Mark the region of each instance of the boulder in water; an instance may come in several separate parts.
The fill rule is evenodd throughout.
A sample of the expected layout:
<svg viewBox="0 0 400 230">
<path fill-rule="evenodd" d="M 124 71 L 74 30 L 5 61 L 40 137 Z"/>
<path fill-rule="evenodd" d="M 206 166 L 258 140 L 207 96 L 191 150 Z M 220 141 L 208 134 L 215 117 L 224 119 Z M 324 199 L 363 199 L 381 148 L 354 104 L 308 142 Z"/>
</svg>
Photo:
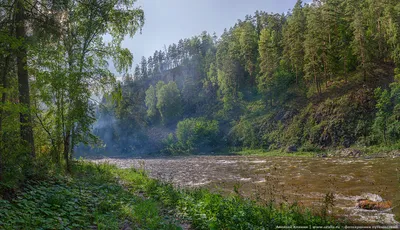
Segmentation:
<svg viewBox="0 0 400 230">
<path fill-rule="evenodd" d="M 391 201 L 387 201 L 377 202 L 365 199 L 360 199 L 362 200 L 358 200 L 358 207 L 362 209 L 371 210 L 386 210 L 391 208 L 392 207 L 392 203 Z"/>
<path fill-rule="evenodd" d="M 376 194 L 367 193 L 362 195 L 363 198 L 357 200 L 357 206 L 362 209 L 371 210 L 383 210 L 390 209 L 392 206 L 392 202 L 390 201 L 384 201 L 382 197 Z"/>
</svg>

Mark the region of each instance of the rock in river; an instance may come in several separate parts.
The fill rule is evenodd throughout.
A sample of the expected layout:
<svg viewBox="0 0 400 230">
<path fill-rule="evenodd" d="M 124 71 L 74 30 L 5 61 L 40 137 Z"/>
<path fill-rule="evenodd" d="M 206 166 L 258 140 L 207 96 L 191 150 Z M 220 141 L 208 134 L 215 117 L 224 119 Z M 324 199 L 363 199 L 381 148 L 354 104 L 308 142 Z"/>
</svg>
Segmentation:
<svg viewBox="0 0 400 230">
<path fill-rule="evenodd" d="M 363 194 L 362 198 L 357 200 L 357 206 L 362 209 L 371 210 L 386 210 L 391 208 L 392 206 L 392 202 L 390 201 L 384 201 L 379 195 L 367 193 L 368 194 Z"/>
</svg>

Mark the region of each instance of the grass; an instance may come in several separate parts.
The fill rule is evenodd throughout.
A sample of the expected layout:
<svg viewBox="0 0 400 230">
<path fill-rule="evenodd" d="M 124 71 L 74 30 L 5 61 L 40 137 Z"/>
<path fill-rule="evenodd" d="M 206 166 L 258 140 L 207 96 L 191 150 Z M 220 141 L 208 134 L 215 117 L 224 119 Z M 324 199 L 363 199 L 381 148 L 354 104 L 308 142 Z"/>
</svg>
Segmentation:
<svg viewBox="0 0 400 230">
<path fill-rule="evenodd" d="M 298 151 L 300 152 L 287 153 L 286 151 L 282 150 L 275 150 L 271 151 L 260 149 L 254 149 L 256 150 L 248 149 L 250 150 L 245 150 L 234 152 L 234 154 L 239 155 L 251 155 L 256 156 L 275 157 L 292 157 L 290 156 L 297 157 L 313 157 L 317 155 L 317 153 L 315 152 L 308 152 Z"/>
<path fill-rule="evenodd" d="M 234 151 L 233 154 L 237 155 L 248 156 L 252 156 L 275 157 L 311 157 L 324 156 L 322 155 L 329 156 L 337 156 L 337 152 L 341 150 L 341 148 L 331 148 L 323 151 L 301 151 L 290 153 L 287 152 L 283 149 L 275 150 L 269 151 L 271 150 L 257 149 L 247 149 L 239 151 Z M 365 157 L 394 157 L 400 155 L 400 143 L 395 145 L 383 146 L 359 146 L 355 145 L 350 147 L 350 149 L 354 149 L 359 150 L 363 153 L 362 156 Z"/>
<path fill-rule="evenodd" d="M 54 178 L 40 182 L 31 182 L 13 201 L 0 200 L 0 229 L 122 229 L 128 226 L 134 229 L 180 229 L 180 223 L 190 223 L 191 228 L 198 229 L 274 229 L 278 226 L 316 226 L 325 226 L 333 224 L 329 217 L 314 215 L 309 211 L 295 205 L 282 205 L 278 207 L 270 203 L 263 205 L 236 195 L 227 197 L 204 190 L 188 190 L 175 188 L 171 185 L 150 178 L 142 171 L 131 169 L 122 169 L 106 164 L 96 165 L 96 164 L 80 161 L 75 164 L 73 176 Z"/>
</svg>

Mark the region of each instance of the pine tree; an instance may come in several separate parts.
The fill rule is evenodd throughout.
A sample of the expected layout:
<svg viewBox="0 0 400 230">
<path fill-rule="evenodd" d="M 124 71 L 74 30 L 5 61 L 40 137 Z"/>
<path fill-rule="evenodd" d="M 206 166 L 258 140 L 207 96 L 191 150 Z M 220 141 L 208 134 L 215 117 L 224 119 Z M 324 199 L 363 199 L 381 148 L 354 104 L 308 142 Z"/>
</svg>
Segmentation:
<svg viewBox="0 0 400 230">
<path fill-rule="evenodd" d="M 306 25 L 306 19 L 304 14 L 301 0 L 297 0 L 296 4 L 288 18 L 287 24 L 284 28 L 283 32 L 284 54 L 285 58 L 287 59 L 296 75 L 296 80 L 297 84 L 298 84 L 303 73 L 304 65 L 304 45 Z"/>
<path fill-rule="evenodd" d="M 277 71 L 279 64 L 280 60 L 279 45 L 276 38 L 276 31 L 268 29 L 269 28 L 264 28 L 261 32 L 258 51 L 259 51 L 260 67 L 260 73 L 257 79 L 258 87 L 260 92 L 267 96 L 272 105 L 272 100 L 273 100 L 271 92 L 274 84 L 273 75 Z"/>
<path fill-rule="evenodd" d="M 255 26 L 249 21 L 247 21 L 242 23 L 236 31 L 240 47 L 240 55 L 245 68 L 248 73 L 250 78 L 249 81 L 250 85 L 254 85 L 256 73 L 257 55 L 258 37 Z"/>
<path fill-rule="evenodd" d="M 304 42 L 305 50 L 305 76 L 308 81 L 312 81 L 318 94 L 322 93 L 321 92 L 321 80 L 320 78 L 324 64 L 322 58 L 322 50 L 323 42 L 321 38 L 320 12 L 319 14 L 320 9 L 317 5 L 313 4 L 307 8 L 307 31 L 305 37 L 305 44 Z"/>
<path fill-rule="evenodd" d="M 146 79 L 148 78 L 147 61 L 145 57 L 142 57 L 140 64 L 140 70 L 141 76 L 140 74 L 140 79 Z"/>
</svg>

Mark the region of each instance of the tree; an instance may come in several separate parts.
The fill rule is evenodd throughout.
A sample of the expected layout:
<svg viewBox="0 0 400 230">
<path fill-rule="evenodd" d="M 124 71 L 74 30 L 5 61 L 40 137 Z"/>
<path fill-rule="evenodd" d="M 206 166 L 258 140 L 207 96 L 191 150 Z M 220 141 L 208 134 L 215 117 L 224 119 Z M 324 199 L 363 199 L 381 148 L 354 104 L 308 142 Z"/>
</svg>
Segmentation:
<svg viewBox="0 0 400 230">
<path fill-rule="evenodd" d="M 156 106 L 161 116 L 162 120 L 164 124 L 169 124 L 169 123 L 177 120 L 181 116 L 182 110 L 182 106 L 180 93 L 178 88 L 175 82 L 172 81 L 167 84 L 161 82 L 157 83 L 157 94 L 156 92 L 157 98 L 157 104 Z"/>
<path fill-rule="evenodd" d="M 9 119 L 13 116 L 10 116 L 10 110 L 12 110 L 10 107 L 11 103 L 8 102 L 10 95 L 10 79 L 13 72 L 11 67 L 15 65 L 13 60 L 12 51 L 12 47 L 17 41 L 13 33 L 13 16 L 11 12 L 6 8 L 0 9 L 0 25 L 2 26 L 0 29 L 0 68 L 1 66 L 0 81 L 1 102 L 0 107 L 0 184 L 3 180 L 3 172 L 5 168 L 5 164 L 4 162 L 6 157 L 7 147 L 6 134 L 7 124 L 12 124 Z"/>
<path fill-rule="evenodd" d="M 36 77 L 38 96 L 37 110 L 43 112 L 36 114 L 43 127 L 57 148 L 57 153 L 62 152 L 63 157 L 67 170 L 70 170 L 70 163 L 75 145 L 81 142 L 85 143 L 92 142 L 95 138 L 91 133 L 91 125 L 94 121 L 94 107 L 91 99 L 94 92 L 107 92 L 111 89 L 117 88 L 116 92 L 120 91 L 121 85 L 116 83 L 115 77 L 108 69 L 107 60 L 112 59 L 116 70 L 121 73 L 126 72 L 132 63 L 132 55 L 130 51 L 121 47 L 122 41 L 126 35 L 133 36 L 137 30 L 141 28 L 144 22 L 143 10 L 133 8 L 134 1 L 77 1 L 71 0 L 65 2 L 61 5 L 63 18 L 60 22 L 61 34 L 60 39 L 39 40 L 38 45 L 42 47 L 32 52 L 35 60 L 46 60 L 43 62 L 37 61 L 32 68 Z M 109 43 L 102 40 L 104 34 L 110 34 L 112 39 Z M 51 122 L 55 125 L 45 127 L 47 122 Z M 47 108 L 38 105 L 43 102 Z M 117 93 L 113 95 L 118 99 Z"/>
<path fill-rule="evenodd" d="M 244 73 L 244 69 L 240 61 L 240 47 L 238 41 L 231 31 L 225 31 L 218 46 L 216 57 L 218 82 L 219 87 L 221 94 L 224 107 L 224 113 L 226 114 L 233 111 L 238 105 L 240 88 L 246 86 L 245 82 Z"/>
<path fill-rule="evenodd" d="M 158 59 L 159 55 L 158 57 L 158 53 L 157 49 L 154 53 L 153 58 L 153 74 L 156 75 L 159 73 L 160 73 L 160 67 Z"/>
<path fill-rule="evenodd" d="M 304 14 L 301 0 L 298 0 L 293 8 L 292 13 L 288 18 L 287 23 L 283 30 L 283 36 L 284 50 L 283 52 L 285 57 L 289 62 L 296 76 L 296 83 L 298 84 L 303 73 L 304 65 L 304 44 L 305 36 L 304 38 L 306 27 L 306 18 Z"/>
<path fill-rule="evenodd" d="M 149 58 L 148 56 L 147 65 L 147 69 L 148 75 L 149 77 L 153 76 L 153 69 L 154 71 L 153 64 L 153 59 L 151 55 Z"/>
<path fill-rule="evenodd" d="M 141 66 L 140 73 L 141 71 L 140 79 L 143 79 L 144 80 L 148 78 L 148 70 L 147 61 L 145 57 L 143 56 L 140 63 L 140 68 Z"/>
<path fill-rule="evenodd" d="M 353 39 L 351 42 L 353 53 L 357 58 L 359 63 L 359 68 L 361 69 L 364 82 L 368 81 L 367 80 L 367 75 L 370 68 L 369 41 L 371 41 L 367 32 L 367 24 L 368 20 L 365 14 L 365 1 L 356 0 L 352 0 L 347 6 L 348 6 L 346 10 L 352 15 L 352 20 L 350 24 L 353 34 Z"/>
<path fill-rule="evenodd" d="M 248 80 L 250 85 L 254 85 L 256 73 L 257 55 L 258 37 L 255 26 L 249 21 L 246 21 L 239 26 L 236 31 L 240 47 L 240 55 L 243 63 L 246 70 L 249 74 L 250 79 Z"/>
<path fill-rule="evenodd" d="M 305 48 L 305 76 L 308 81 L 312 80 L 314 83 L 316 91 L 320 94 L 322 90 L 321 89 L 321 81 L 320 76 L 322 72 L 322 68 L 324 65 L 321 53 L 322 53 L 323 41 L 321 38 L 321 31 L 323 27 L 320 22 L 320 15 L 319 13 L 320 9 L 317 5 L 309 6 L 307 13 L 307 31 L 305 36 L 305 40 L 304 44 Z"/>
<path fill-rule="evenodd" d="M 146 95 L 145 102 L 147 109 L 147 115 L 150 119 L 154 118 L 157 114 L 157 102 L 156 91 L 152 85 L 146 90 Z"/>
<path fill-rule="evenodd" d="M 387 22 L 383 24 L 385 27 L 386 41 L 391 51 L 391 57 L 398 68 L 399 68 L 400 62 L 400 35 L 399 37 L 400 31 L 400 4 L 399 2 L 395 0 L 391 0 L 390 2 L 391 3 L 386 5 L 385 12 L 385 22 Z"/>
<path fill-rule="evenodd" d="M 16 63 L 17 65 L 18 83 L 19 99 L 19 103 L 24 107 L 24 111 L 20 113 L 20 125 L 21 139 L 29 146 L 29 150 L 31 157 L 34 158 L 35 156 L 35 150 L 33 134 L 31 112 L 30 95 L 29 82 L 29 78 L 27 66 L 27 45 L 25 41 L 27 37 L 26 30 L 25 25 L 26 27 L 26 3 L 22 0 L 16 0 L 15 5 L 15 13 L 16 39 L 22 42 L 17 51 L 16 55 L 17 59 Z"/>
<path fill-rule="evenodd" d="M 160 70 L 160 71 L 164 71 L 165 69 L 165 62 L 164 64 L 165 58 L 165 53 L 160 50 L 158 53 L 158 58 L 157 56 L 158 63 Z"/>
<path fill-rule="evenodd" d="M 140 67 L 139 65 L 136 65 L 134 72 L 134 79 L 136 80 L 140 79 L 141 74 Z"/>
<path fill-rule="evenodd" d="M 382 138 L 384 144 L 388 144 L 388 139 L 387 135 L 388 129 L 388 122 L 389 118 L 391 115 L 392 105 L 391 101 L 390 92 L 387 90 L 382 90 L 381 88 L 377 88 L 375 91 L 375 95 L 377 99 L 377 102 L 376 106 L 377 112 L 373 128 L 377 134 L 378 137 Z"/>
<path fill-rule="evenodd" d="M 276 38 L 276 31 L 268 29 L 269 28 L 264 28 L 261 32 L 259 43 L 259 49 L 258 47 L 260 59 L 260 73 L 257 80 L 258 84 L 258 88 L 260 92 L 267 96 L 272 105 L 272 100 L 273 100 L 271 92 L 274 85 L 273 78 L 274 73 L 276 72 L 279 66 L 280 59 L 279 44 Z"/>
<path fill-rule="evenodd" d="M 387 44 L 385 40 L 385 29 L 386 18 L 384 14 L 385 8 L 393 4 L 386 0 L 367 0 L 367 9 L 365 9 L 366 18 L 368 19 L 367 23 L 368 27 L 367 33 L 370 34 L 370 40 L 371 38 L 370 44 L 376 52 L 371 54 L 374 61 L 381 61 L 385 59 L 389 55 L 388 50 Z"/>
</svg>

